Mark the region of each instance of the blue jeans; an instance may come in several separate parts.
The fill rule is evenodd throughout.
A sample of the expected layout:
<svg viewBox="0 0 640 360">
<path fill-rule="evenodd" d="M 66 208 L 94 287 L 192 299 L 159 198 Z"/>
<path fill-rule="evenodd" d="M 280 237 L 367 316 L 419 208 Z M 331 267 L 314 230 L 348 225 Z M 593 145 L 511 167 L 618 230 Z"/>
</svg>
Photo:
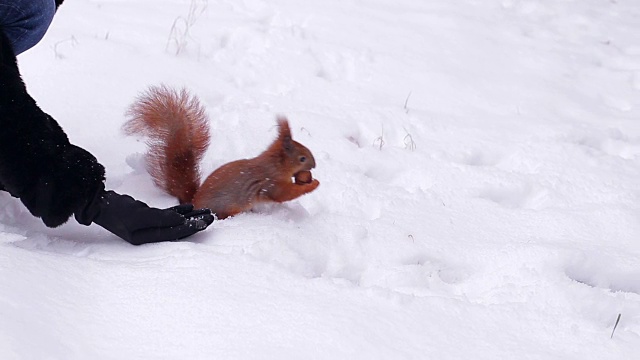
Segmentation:
<svg viewBox="0 0 640 360">
<path fill-rule="evenodd" d="M 0 28 L 8 38 L 16 55 L 25 51 L 36 45 L 43 37 L 52 21 L 56 9 L 55 0 L 0 0 Z"/>
</svg>

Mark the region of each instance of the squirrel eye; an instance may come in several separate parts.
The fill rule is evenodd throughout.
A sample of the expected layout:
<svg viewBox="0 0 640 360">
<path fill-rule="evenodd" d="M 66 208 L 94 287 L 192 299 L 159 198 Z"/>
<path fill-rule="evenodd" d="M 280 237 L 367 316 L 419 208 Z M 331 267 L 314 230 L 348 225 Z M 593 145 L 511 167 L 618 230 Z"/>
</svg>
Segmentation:
<svg viewBox="0 0 640 360">
<path fill-rule="evenodd" d="M 306 157 L 305 156 L 301 156 L 299 159 L 300 162 L 303 163 L 306 161 Z"/>
</svg>

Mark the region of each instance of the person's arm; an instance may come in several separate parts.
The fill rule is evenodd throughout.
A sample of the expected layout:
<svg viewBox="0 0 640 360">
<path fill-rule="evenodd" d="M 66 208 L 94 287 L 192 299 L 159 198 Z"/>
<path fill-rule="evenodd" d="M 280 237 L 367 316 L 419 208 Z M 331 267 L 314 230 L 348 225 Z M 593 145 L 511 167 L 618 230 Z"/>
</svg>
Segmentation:
<svg viewBox="0 0 640 360">
<path fill-rule="evenodd" d="M 93 222 L 133 244 L 182 239 L 206 228 L 214 219 L 209 210 L 197 210 L 181 207 L 163 210 L 152 208 L 127 196 L 104 190 L 105 168 L 87 151 L 70 143 L 66 135 L 55 119 L 41 110 L 34 100 L 28 93 L 19 73 L 15 56 L 4 33 L 0 28 L 0 182 L 1 186 L 13 196 L 19 198 L 33 215 L 42 219 L 46 226 L 56 227 L 66 222 L 73 214 L 80 223 L 87 225 Z"/>
</svg>

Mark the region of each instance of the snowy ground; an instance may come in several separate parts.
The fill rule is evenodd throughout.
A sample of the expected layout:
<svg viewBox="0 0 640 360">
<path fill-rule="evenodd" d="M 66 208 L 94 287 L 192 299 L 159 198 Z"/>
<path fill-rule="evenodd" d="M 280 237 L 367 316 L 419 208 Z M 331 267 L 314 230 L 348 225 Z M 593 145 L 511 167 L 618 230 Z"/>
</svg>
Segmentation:
<svg viewBox="0 0 640 360">
<path fill-rule="evenodd" d="M 190 88 L 205 104 L 212 120 L 213 141 L 202 167 L 207 173 L 229 160 L 255 156 L 275 138 L 275 114 L 289 116 L 295 139 L 314 151 L 321 188 L 303 198 L 218 222 L 186 242 L 131 246 L 96 226 L 84 227 L 72 222 L 57 229 L 47 229 L 11 197 L 0 193 L 0 359 L 634 359 L 640 355 L 640 23 L 640 4 L 633 0 L 462 0 L 458 1 L 378 0 L 224 0 L 203 2 L 186 0 L 68 1 L 60 10 L 43 42 L 18 58 L 30 92 L 63 126 L 73 141 L 91 151 L 107 167 L 108 187 L 162 208 L 176 202 L 153 187 L 143 165 L 144 144 L 121 133 L 125 109 L 147 85 L 163 83 Z M 611 334 L 618 313 L 622 316 L 612 339 Z"/>
</svg>

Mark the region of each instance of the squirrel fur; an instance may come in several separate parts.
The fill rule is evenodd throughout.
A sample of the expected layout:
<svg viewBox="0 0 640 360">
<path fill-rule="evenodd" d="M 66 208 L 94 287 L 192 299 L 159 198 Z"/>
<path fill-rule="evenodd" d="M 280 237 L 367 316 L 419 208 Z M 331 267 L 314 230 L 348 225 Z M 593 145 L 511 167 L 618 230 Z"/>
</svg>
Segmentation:
<svg viewBox="0 0 640 360">
<path fill-rule="evenodd" d="M 123 128 L 128 135 L 141 135 L 147 138 L 148 151 L 146 156 L 147 168 L 156 185 L 183 203 L 191 203 L 197 208 L 209 208 L 220 220 L 249 210 L 258 203 L 279 202 L 289 201 L 315 190 L 319 185 L 318 180 L 311 178 L 310 170 L 315 167 L 315 160 L 310 150 L 292 139 L 287 118 L 277 117 L 278 136 L 264 152 L 254 158 L 238 160 L 224 164 L 209 175 L 201 185 L 200 180 L 200 163 L 208 147 L 210 140 L 208 120 L 205 110 L 197 98 L 184 89 L 180 91 L 162 85 L 151 87 L 132 104 L 127 112 L 128 119 Z"/>
</svg>

